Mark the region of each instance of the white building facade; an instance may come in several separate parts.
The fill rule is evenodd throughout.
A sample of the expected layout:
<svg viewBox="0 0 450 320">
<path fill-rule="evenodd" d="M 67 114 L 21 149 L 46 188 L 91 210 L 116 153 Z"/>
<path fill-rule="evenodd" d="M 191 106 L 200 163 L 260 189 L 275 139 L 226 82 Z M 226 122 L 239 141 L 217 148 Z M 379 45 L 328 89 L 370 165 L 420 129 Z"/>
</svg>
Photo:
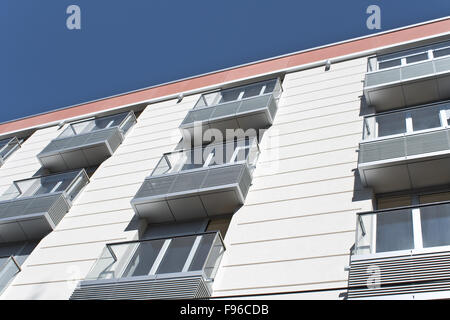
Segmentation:
<svg viewBox="0 0 450 320">
<path fill-rule="evenodd" d="M 446 18 L 271 59 L 1 124 L 2 154 L 0 173 L 0 299 L 150 299 L 154 298 L 319 299 L 410 299 L 449 298 L 450 284 L 447 275 L 450 264 L 450 50 L 450 18 Z M 227 136 L 225 129 L 244 129 L 235 137 Z M 202 128 L 216 139 L 196 135 Z"/>
</svg>

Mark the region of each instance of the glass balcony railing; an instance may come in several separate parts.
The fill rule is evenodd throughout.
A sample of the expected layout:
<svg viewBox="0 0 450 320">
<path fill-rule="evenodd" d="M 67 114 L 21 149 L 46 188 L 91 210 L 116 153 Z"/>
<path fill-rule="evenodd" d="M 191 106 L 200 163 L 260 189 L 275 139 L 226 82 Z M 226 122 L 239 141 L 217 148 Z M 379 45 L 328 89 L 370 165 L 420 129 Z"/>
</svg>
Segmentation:
<svg viewBox="0 0 450 320">
<path fill-rule="evenodd" d="M 278 107 L 277 103 L 282 91 L 280 79 L 272 79 L 265 81 L 210 93 L 204 94 L 200 97 L 194 108 L 190 110 L 180 126 L 182 132 L 185 139 L 197 141 L 196 146 L 203 142 L 202 138 L 197 139 L 195 127 L 200 127 L 203 131 L 206 129 L 219 129 L 225 137 L 226 129 L 240 129 L 244 130 L 252 129 L 256 130 L 266 128 L 272 124 Z"/>
<path fill-rule="evenodd" d="M 89 181 L 89 179 L 84 169 L 66 173 L 42 176 L 16 181 L 0 196 L 0 235 L 4 242 L 19 241 L 30 239 L 36 239 L 43 236 L 54 228 L 68 211 L 72 204 L 74 198 Z"/>
<path fill-rule="evenodd" d="M 427 250 L 450 246 L 450 209 L 450 201 L 442 202 L 374 211 L 375 212 L 361 213 L 357 215 L 356 240 L 353 255 L 371 255 L 391 252 L 401 254 L 407 252 L 414 252 L 419 253 Z"/>
<path fill-rule="evenodd" d="M 202 296 L 207 296 L 211 289 L 209 284 L 213 281 L 225 249 L 222 239 L 219 232 L 207 232 L 198 234 L 124 242 L 122 243 L 108 244 L 84 280 L 79 285 L 72 296 L 72 299 L 84 299 L 88 298 L 99 299 L 113 298 L 118 299 L 133 299 L 190 298 Z M 199 282 L 186 282 L 189 279 L 197 279 L 208 290 L 198 293 Z M 128 291 L 119 288 L 133 282 L 134 291 Z M 103 285 L 116 286 L 113 297 L 111 297 L 111 289 Z"/>
<path fill-rule="evenodd" d="M 251 175 L 259 154 L 259 149 L 256 137 L 224 143 L 217 143 L 191 149 L 172 152 L 164 155 L 149 177 L 148 176 L 131 202 L 134 209 L 137 214 L 154 222 L 166 222 L 175 220 L 186 220 L 201 216 L 207 216 L 232 213 L 243 203 L 251 183 Z"/>
<path fill-rule="evenodd" d="M 20 142 L 18 138 L 14 137 L 13 138 L 1 140 L 0 143 L 0 166 L 4 163 L 7 158 L 16 150 L 21 147 L 20 146 Z"/>
<path fill-rule="evenodd" d="M 74 123 L 70 123 L 67 127 L 58 137 L 54 139 L 38 154 L 38 158 L 44 167 L 53 171 L 64 171 L 98 165 L 112 155 L 113 153 L 123 141 L 125 133 L 136 123 L 136 118 L 133 112 L 129 112 L 110 116 L 86 120 Z"/>
<path fill-rule="evenodd" d="M 368 72 L 366 75 L 364 92 L 368 104 L 374 106 L 378 111 L 382 111 L 394 108 L 416 105 L 450 98 L 450 91 L 447 84 L 450 79 L 450 41 L 449 41 L 375 57 L 370 58 L 368 62 Z"/>
</svg>

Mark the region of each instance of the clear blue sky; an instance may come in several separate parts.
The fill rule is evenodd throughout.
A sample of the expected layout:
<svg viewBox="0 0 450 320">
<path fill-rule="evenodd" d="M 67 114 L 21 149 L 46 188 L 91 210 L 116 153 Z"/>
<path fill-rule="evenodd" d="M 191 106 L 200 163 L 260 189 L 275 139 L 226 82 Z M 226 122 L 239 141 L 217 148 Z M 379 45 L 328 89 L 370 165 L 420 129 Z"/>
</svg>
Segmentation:
<svg viewBox="0 0 450 320">
<path fill-rule="evenodd" d="M 0 123 L 9 120 L 182 78 L 317 46 L 442 17 L 450 14 L 450 0 L 328 0 L 290 0 L 176 0 L 0 0 Z M 368 30 L 366 26 L 366 7 L 374 3 L 381 7 L 381 30 Z M 66 7 L 76 3 L 81 9 L 81 30 L 67 30 L 66 25 Z"/>
</svg>

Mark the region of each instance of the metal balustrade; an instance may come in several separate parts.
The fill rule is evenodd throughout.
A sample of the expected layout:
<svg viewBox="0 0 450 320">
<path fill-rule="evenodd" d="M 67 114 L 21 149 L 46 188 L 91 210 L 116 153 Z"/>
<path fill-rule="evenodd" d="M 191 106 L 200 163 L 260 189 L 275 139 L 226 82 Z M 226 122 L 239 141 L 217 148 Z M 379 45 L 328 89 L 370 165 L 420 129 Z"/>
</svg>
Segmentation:
<svg viewBox="0 0 450 320">
<path fill-rule="evenodd" d="M 368 116 L 364 118 L 363 140 L 360 144 L 359 149 L 358 169 L 363 185 L 373 188 L 375 192 L 388 192 L 450 183 L 450 172 L 448 168 L 450 164 L 450 103 L 445 102 Z"/>
<path fill-rule="evenodd" d="M 203 298 L 211 295 L 211 284 L 215 276 L 225 248 L 219 232 L 208 232 L 188 235 L 140 240 L 108 244 L 86 277 L 77 287 L 70 299 L 182 299 Z"/>
<path fill-rule="evenodd" d="M 235 130 L 240 129 L 244 131 L 251 129 L 257 130 L 269 127 L 273 122 L 276 113 L 278 108 L 278 100 L 282 91 L 280 79 L 273 79 L 265 81 L 205 94 L 201 96 L 193 109 L 188 112 L 180 127 L 184 140 L 191 141 L 196 145 L 203 144 L 203 134 L 208 129 L 216 129 L 220 131 L 225 138 L 227 135 L 226 129 Z"/>
<path fill-rule="evenodd" d="M 349 299 L 379 297 L 414 298 L 427 293 L 430 298 L 450 289 L 450 235 L 448 231 L 450 227 L 450 201 L 388 209 L 357 214 L 356 235 L 355 246 L 352 252 L 349 279 Z"/>
<path fill-rule="evenodd" d="M 364 94 L 368 105 L 372 106 L 378 111 L 383 111 L 396 108 L 421 104 L 448 99 L 450 98 L 450 42 L 449 41 L 390 54 L 370 58 L 364 84 Z"/>
<path fill-rule="evenodd" d="M 98 118 L 85 120 L 80 122 L 70 123 L 64 131 L 56 138 L 51 141 L 37 156 L 43 167 L 55 172 L 64 171 L 98 165 L 111 156 L 122 142 L 126 133 L 136 122 L 136 118 L 133 112 L 129 112 Z"/>
<path fill-rule="evenodd" d="M 252 180 L 252 172 L 259 154 L 259 149 L 256 137 L 252 138 L 223 143 L 217 143 L 191 149 L 172 152 L 164 155 L 149 177 L 147 177 L 131 202 L 136 213 L 153 223 L 160 222 L 177 221 L 233 213 L 243 204 Z"/>
<path fill-rule="evenodd" d="M 59 222 L 68 211 L 72 204 L 74 198 L 89 181 L 89 179 L 84 169 L 66 173 L 42 176 L 16 181 L 0 196 L 0 242 L 7 242 L 20 241 L 32 239 L 40 239 L 52 230 Z"/>
</svg>

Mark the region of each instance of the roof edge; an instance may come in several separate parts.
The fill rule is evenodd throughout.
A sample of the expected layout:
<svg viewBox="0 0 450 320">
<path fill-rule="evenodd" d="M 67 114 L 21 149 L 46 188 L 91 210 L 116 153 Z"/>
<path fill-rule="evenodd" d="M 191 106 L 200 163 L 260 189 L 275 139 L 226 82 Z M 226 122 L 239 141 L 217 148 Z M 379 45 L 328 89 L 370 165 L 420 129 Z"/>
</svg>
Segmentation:
<svg viewBox="0 0 450 320">
<path fill-rule="evenodd" d="M 22 130 L 28 130 L 38 126 L 37 124 L 30 126 L 25 126 L 12 129 L 9 125 L 15 123 L 23 122 L 27 120 L 53 114 L 71 109 L 78 108 L 100 102 L 104 102 L 109 100 L 143 92 L 149 90 L 155 90 L 189 81 L 194 81 L 203 77 L 210 77 L 219 74 L 237 70 L 243 68 L 250 67 L 283 59 L 288 59 L 295 56 L 307 54 L 312 52 L 331 48 L 363 40 L 374 39 L 394 33 L 399 32 L 432 24 L 436 24 L 450 19 L 450 15 L 442 18 L 427 21 L 384 31 L 368 35 L 319 46 L 281 55 L 230 67 L 192 76 L 171 81 L 118 94 L 100 98 L 43 112 L 3 122 L 0 123 L 0 134 L 4 134 Z M 136 101 L 130 104 L 144 103 L 153 99 L 145 99 L 140 101 Z M 433 34 L 431 37 L 435 37 L 446 34 L 446 32 Z M 102 111 L 112 110 L 119 106 L 111 106 L 111 108 L 106 108 Z M 409 41 L 419 41 L 423 38 L 419 37 Z M 167 96 L 173 95 L 161 95 L 158 97 L 168 99 Z M 352 53 L 368 51 L 366 50 L 357 50 Z M 91 112 L 84 112 L 83 115 L 87 116 Z M 98 113 L 100 110 L 94 110 L 93 113 Z M 124 104 L 123 107 L 131 105 L 129 104 Z M 185 92 L 184 90 L 180 90 L 179 93 Z M 394 45 L 400 45 L 401 41 Z M 450 32 L 450 25 L 447 31 Z M 40 122 L 41 125 L 47 122 Z M 376 48 L 382 48 L 382 45 Z M 315 61 L 321 61 L 319 58 Z M 280 71 L 285 68 L 279 68 Z M 225 80 L 219 83 L 225 83 Z M 351 56 L 351 53 L 346 54 Z M 202 86 L 197 87 L 202 89 Z M 262 73 L 257 75 L 264 75 Z M 58 120 L 61 121 L 66 118 Z"/>
</svg>

